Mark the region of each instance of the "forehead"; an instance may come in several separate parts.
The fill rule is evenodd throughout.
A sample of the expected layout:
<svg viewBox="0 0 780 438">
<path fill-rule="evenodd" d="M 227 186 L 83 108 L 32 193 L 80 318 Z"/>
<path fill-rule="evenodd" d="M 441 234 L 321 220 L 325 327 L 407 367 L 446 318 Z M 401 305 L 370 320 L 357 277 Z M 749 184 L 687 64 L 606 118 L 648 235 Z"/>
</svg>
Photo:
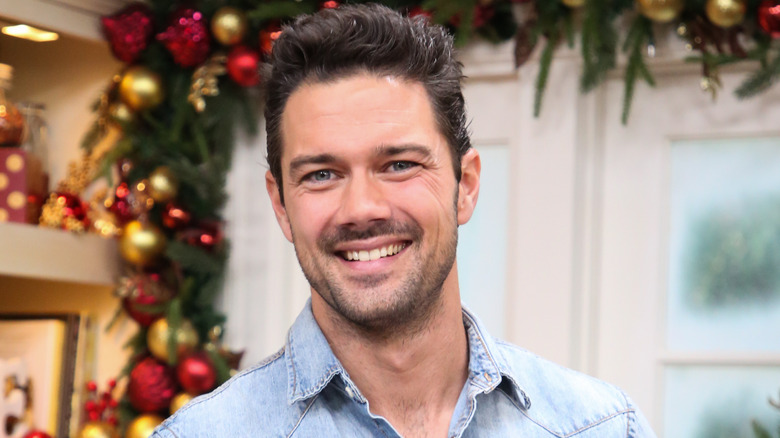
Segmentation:
<svg viewBox="0 0 780 438">
<path fill-rule="evenodd" d="M 281 130 L 283 147 L 282 154 L 282 164 L 289 163 L 293 156 L 300 154 L 336 154 L 340 153 L 353 154 L 362 150 L 374 150 L 378 147 L 397 144 L 419 144 L 437 148 L 444 140 L 439 132 L 427 92 L 421 83 L 387 76 L 379 76 L 361 73 L 331 82 L 321 83 L 306 83 L 291 94 L 282 115 Z"/>
</svg>

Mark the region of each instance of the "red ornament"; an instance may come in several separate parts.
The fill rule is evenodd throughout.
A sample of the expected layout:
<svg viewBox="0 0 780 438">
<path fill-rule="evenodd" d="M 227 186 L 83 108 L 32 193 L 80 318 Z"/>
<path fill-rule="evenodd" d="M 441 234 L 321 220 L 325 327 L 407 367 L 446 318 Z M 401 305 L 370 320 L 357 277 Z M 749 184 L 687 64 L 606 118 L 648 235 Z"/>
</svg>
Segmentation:
<svg viewBox="0 0 780 438">
<path fill-rule="evenodd" d="M 229 76 L 238 84 L 244 87 L 250 87 L 258 84 L 260 80 L 259 69 L 260 58 L 258 53 L 246 46 L 241 45 L 233 48 L 228 55 L 226 66 Z"/>
<path fill-rule="evenodd" d="M 153 26 L 152 13 L 149 7 L 140 3 L 133 3 L 114 15 L 101 18 L 103 29 L 110 44 L 113 54 L 119 59 L 127 63 L 131 63 L 138 59 L 139 55 L 147 46 L 153 34 Z"/>
<path fill-rule="evenodd" d="M 178 238 L 190 245 L 200 247 L 209 251 L 221 244 L 224 238 L 221 225 L 215 222 L 206 222 L 200 224 L 198 228 L 193 228 L 182 231 L 179 235 Z"/>
<path fill-rule="evenodd" d="M 780 1 L 776 0 L 765 0 L 758 6 L 757 17 L 759 25 L 762 29 L 774 39 L 780 39 Z"/>
<path fill-rule="evenodd" d="M 162 281 L 159 273 L 151 272 L 125 276 L 121 278 L 119 287 L 114 291 L 122 298 L 122 306 L 131 318 L 143 327 L 148 327 L 164 313 L 163 305 L 174 296 L 174 292 Z"/>
<path fill-rule="evenodd" d="M 433 12 L 429 10 L 424 9 L 420 6 L 415 6 L 409 10 L 408 15 L 411 19 L 415 17 L 420 16 L 424 17 L 426 20 L 431 21 L 433 17 Z"/>
<path fill-rule="evenodd" d="M 114 189 L 114 199 L 108 210 L 114 214 L 119 224 L 123 225 L 135 218 L 133 211 L 132 203 L 129 197 L 131 192 L 126 182 L 122 182 Z"/>
<path fill-rule="evenodd" d="M 198 395 L 209 391 L 214 388 L 216 381 L 216 372 L 210 358 L 206 352 L 196 352 L 186 357 L 180 361 L 177 367 L 177 376 L 180 384 L 187 392 L 193 395 Z"/>
<path fill-rule="evenodd" d="M 259 36 L 259 45 L 261 53 L 266 57 L 270 56 L 272 49 L 273 45 L 280 35 L 281 33 L 281 27 L 278 22 L 274 22 L 268 26 L 264 29 L 260 31 Z"/>
<path fill-rule="evenodd" d="M 174 204 L 170 203 L 166 205 L 166 206 L 162 214 L 162 222 L 167 228 L 174 229 L 181 228 L 189 224 L 191 217 L 190 213 Z"/>
<path fill-rule="evenodd" d="M 340 5 L 339 1 L 332 0 L 328 0 L 330 1 L 322 1 L 320 4 L 320 10 L 325 9 L 335 9 L 339 7 Z"/>
<path fill-rule="evenodd" d="M 478 6 L 474 6 L 473 15 L 473 24 L 474 28 L 479 28 L 483 26 L 495 15 L 495 11 L 494 7 L 487 5 L 489 6 L 476 5 Z M 458 28 L 461 24 L 461 14 L 459 13 L 450 18 L 450 24 Z"/>
<path fill-rule="evenodd" d="M 185 67 L 193 67 L 204 62 L 208 55 L 210 47 L 210 39 L 205 18 L 202 13 L 190 8 L 183 8 L 174 13 L 169 26 L 165 31 L 157 35 L 157 39 L 162 42 L 173 56 L 175 62 L 179 65 Z"/>
<path fill-rule="evenodd" d="M 33 430 L 28 432 L 24 435 L 24 438 L 52 438 L 51 435 L 50 435 L 43 431 L 37 430 Z"/>
<path fill-rule="evenodd" d="M 178 393 L 178 389 L 173 369 L 165 364 L 151 357 L 147 357 L 134 366 L 131 372 L 127 389 L 127 393 L 132 406 L 142 412 L 159 412 L 167 410 L 173 397 Z"/>
<path fill-rule="evenodd" d="M 56 194 L 57 198 L 57 204 L 62 207 L 63 218 L 73 218 L 82 223 L 87 227 L 89 226 L 89 221 L 87 217 L 88 206 L 77 196 L 69 193 L 59 192 Z"/>
</svg>

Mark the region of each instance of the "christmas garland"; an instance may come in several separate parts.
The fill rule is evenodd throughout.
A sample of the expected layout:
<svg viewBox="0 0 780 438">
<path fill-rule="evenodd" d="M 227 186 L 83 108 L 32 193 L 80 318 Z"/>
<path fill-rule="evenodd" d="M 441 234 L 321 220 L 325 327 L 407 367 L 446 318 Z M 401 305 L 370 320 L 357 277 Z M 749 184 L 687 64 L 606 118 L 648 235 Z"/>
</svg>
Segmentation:
<svg viewBox="0 0 780 438">
<path fill-rule="evenodd" d="M 146 437 L 161 420 L 194 396 L 208 391 L 230 377 L 242 355 L 226 350 L 220 343 L 225 318 L 212 305 L 221 288 L 228 251 L 221 210 L 226 200 L 225 183 L 230 164 L 237 122 L 252 134 L 258 125 L 256 90 L 260 65 L 267 58 L 283 24 L 297 15 L 340 6 L 337 1 L 179 0 L 154 0 L 130 5 L 101 21 L 114 55 L 127 66 L 113 78 L 95 106 L 96 122 L 83 141 L 84 159 L 69 168 L 68 176 L 49 197 L 40 221 L 44 225 L 78 231 L 88 230 L 117 238 L 126 269 L 114 290 L 122 302 L 115 318 L 127 315 L 138 323 L 139 331 L 127 344 L 133 355 L 120 376 L 126 389 L 115 403 L 112 395 L 97 395 L 95 382 L 90 382 L 91 402 L 81 437 L 115 436 L 119 424 L 127 437 Z M 578 34 L 582 56 L 581 90 L 587 92 L 597 87 L 616 66 L 618 49 L 627 54 L 623 122 L 627 120 L 635 83 L 639 80 L 655 84 L 645 60 L 654 51 L 654 22 L 677 22 L 677 31 L 697 54 L 687 60 L 702 63 L 702 87 L 713 92 L 719 87 L 718 67 L 741 61 L 758 61 L 758 68 L 736 91 L 740 97 L 752 96 L 768 88 L 780 74 L 780 56 L 770 42 L 780 37 L 780 0 L 519 0 L 399 0 L 381 2 L 412 16 L 420 15 L 449 28 L 460 46 L 476 36 L 494 42 L 515 39 L 515 66 L 526 63 L 538 42 L 543 45 L 536 84 L 535 115 L 541 111 L 542 98 L 555 50 L 564 42 L 573 47 Z M 88 204 L 81 198 L 95 179 L 106 179 L 108 189 L 96 192 Z M 625 19 L 631 21 L 627 32 L 619 32 Z"/>
</svg>

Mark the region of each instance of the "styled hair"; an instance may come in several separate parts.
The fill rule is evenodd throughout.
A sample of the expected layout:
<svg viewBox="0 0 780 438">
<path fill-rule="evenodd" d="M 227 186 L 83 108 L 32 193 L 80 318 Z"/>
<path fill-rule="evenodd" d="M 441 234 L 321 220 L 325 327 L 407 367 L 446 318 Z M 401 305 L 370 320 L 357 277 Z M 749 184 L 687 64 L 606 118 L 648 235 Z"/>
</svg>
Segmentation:
<svg viewBox="0 0 780 438">
<path fill-rule="evenodd" d="M 285 27 L 274 44 L 270 61 L 265 68 L 265 113 L 267 137 L 267 158 L 271 172 L 277 183 L 283 203 L 281 158 L 283 145 L 281 129 L 282 116 L 290 95 L 304 84 L 329 83 L 361 73 L 392 77 L 421 83 L 427 91 L 439 130 L 449 143 L 456 178 L 459 182 L 461 157 L 471 146 L 467 125 L 464 100 L 461 90 L 462 64 L 455 59 L 452 38 L 442 26 L 430 24 L 424 17 L 409 18 L 385 6 L 374 4 L 342 5 L 336 9 L 324 9 L 316 14 L 301 16 Z"/>
</svg>

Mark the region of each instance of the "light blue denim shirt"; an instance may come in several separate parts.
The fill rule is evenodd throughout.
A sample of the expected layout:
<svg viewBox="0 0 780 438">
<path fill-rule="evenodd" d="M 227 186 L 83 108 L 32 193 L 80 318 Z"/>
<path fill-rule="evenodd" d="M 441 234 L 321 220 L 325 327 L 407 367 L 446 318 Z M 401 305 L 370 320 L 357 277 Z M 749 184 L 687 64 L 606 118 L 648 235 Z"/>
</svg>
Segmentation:
<svg viewBox="0 0 780 438">
<path fill-rule="evenodd" d="M 386 419 L 371 412 L 369 404 L 334 354 L 314 318 L 309 302 L 289 331 L 287 343 L 280 351 L 251 368 L 240 373 L 211 393 L 196 398 L 157 428 L 152 438 L 195 437 L 398 437 L 398 433 Z M 472 314 L 464 309 L 463 316 L 469 343 L 469 374 L 451 419 L 448 437 L 576 437 L 580 438 L 655 437 L 644 417 L 621 390 L 591 377 L 548 362 L 522 349 L 491 337 Z"/>
</svg>

